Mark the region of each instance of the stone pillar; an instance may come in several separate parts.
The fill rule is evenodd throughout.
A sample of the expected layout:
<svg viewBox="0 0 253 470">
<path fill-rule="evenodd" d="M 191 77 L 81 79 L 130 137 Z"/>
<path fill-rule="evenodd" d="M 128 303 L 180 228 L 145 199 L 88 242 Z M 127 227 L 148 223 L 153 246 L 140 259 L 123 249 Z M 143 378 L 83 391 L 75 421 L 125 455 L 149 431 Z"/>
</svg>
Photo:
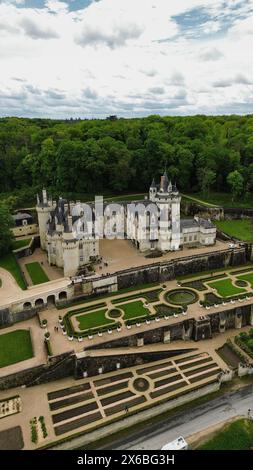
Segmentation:
<svg viewBox="0 0 253 470">
<path fill-rule="evenodd" d="M 220 312 L 219 315 L 219 331 L 220 333 L 224 333 L 226 330 L 226 313 L 224 312 Z"/>
<path fill-rule="evenodd" d="M 182 327 L 182 340 L 185 340 L 186 338 L 186 334 L 184 324 Z"/>
<path fill-rule="evenodd" d="M 171 341 L 171 334 L 170 330 L 164 330 L 164 343 L 170 343 Z"/>
<path fill-rule="evenodd" d="M 253 326 L 253 305 L 251 305 L 250 320 L 250 325 Z"/>
<path fill-rule="evenodd" d="M 137 347 L 142 347 L 144 344 L 144 339 L 142 336 L 141 338 L 137 338 Z"/>
<path fill-rule="evenodd" d="M 241 329 L 242 325 L 242 317 L 241 308 L 237 308 L 235 314 L 235 328 L 237 329 Z"/>
</svg>

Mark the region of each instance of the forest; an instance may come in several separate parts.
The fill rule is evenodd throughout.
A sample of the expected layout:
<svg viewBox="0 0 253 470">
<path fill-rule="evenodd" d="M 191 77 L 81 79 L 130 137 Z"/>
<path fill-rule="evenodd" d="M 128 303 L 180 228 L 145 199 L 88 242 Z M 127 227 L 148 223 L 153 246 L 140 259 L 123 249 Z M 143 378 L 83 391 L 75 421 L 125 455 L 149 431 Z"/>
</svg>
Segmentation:
<svg viewBox="0 0 253 470">
<path fill-rule="evenodd" d="M 230 193 L 232 200 L 247 199 L 253 188 L 253 115 L 243 116 L 209 116 L 199 115 L 191 117 L 162 117 L 154 115 L 144 118 L 125 119 L 116 117 L 103 120 L 68 120 L 64 121 L 44 119 L 8 118 L 0 118 L 0 199 L 8 202 L 13 208 L 31 201 L 35 202 L 35 193 L 44 186 L 55 196 L 60 195 L 74 199 L 96 194 L 110 195 L 146 192 L 154 176 L 158 183 L 159 174 L 166 168 L 170 179 L 177 184 L 180 191 L 186 193 L 199 193 L 208 195 L 210 191 Z"/>
</svg>

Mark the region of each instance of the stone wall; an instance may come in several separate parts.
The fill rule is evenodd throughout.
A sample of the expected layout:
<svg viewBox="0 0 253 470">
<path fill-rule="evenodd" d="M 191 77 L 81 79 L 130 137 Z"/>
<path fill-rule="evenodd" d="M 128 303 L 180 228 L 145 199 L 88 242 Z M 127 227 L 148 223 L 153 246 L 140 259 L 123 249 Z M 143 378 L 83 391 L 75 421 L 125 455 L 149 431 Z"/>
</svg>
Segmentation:
<svg viewBox="0 0 253 470">
<path fill-rule="evenodd" d="M 75 358 L 72 351 L 61 355 L 50 358 L 47 364 L 45 364 L 31 368 L 23 370 L 14 374 L 8 375 L 0 378 L 0 390 L 3 390 L 24 385 L 31 386 L 40 384 L 60 379 L 66 377 L 73 376 L 75 368 Z"/>
<path fill-rule="evenodd" d="M 237 266 L 245 264 L 247 260 L 245 247 L 240 248 L 213 252 L 180 258 L 174 260 L 162 262 L 156 264 L 130 269 L 117 273 L 118 281 L 118 289 L 122 289 L 140 284 L 145 284 L 157 282 L 162 282 L 174 279 L 178 276 L 192 274 L 204 271 L 208 271 L 230 266 Z"/>
<path fill-rule="evenodd" d="M 140 352 L 124 354 L 106 355 L 106 350 L 103 355 L 90 357 L 81 353 L 76 355 L 75 364 L 75 378 L 82 378 L 84 373 L 90 376 L 98 375 L 100 373 L 105 373 L 134 366 L 169 358 L 175 355 L 183 354 L 185 352 L 194 351 L 196 348 L 184 349 L 176 349 L 172 351 L 163 351 L 146 353 L 142 353 L 140 347 Z"/>
<path fill-rule="evenodd" d="M 211 207 L 213 206 L 208 206 L 182 198 L 181 203 L 181 210 L 185 215 L 195 217 L 193 216 L 197 215 L 201 217 L 214 220 L 222 220 L 224 217 L 224 209 L 221 207 L 217 206 Z"/>
<path fill-rule="evenodd" d="M 27 320 L 36 316 L 38 311 L 36 308 L 26 309 L 18 312 L 14 311 L 10 311 L 8 307 L 4 309 L 0 310 L 0 328 L 8 327 L 14 324 L 14 323 Z"/>
<path fill-rule="evenodd" d="M 4 308 L 0 310 L 0 328 L 11 326 L 12 322 L 11 314 L 8 308 Z"/>
<path fill-rule="evenodd" d="M 203 309 L 203 315 L 208 317 L 203 323 L 198 319 L 190 318 L 182 320 L 175 324 L 164 326 L 157 326 L 150 330 L 141 332 L 137 332 L 135 327 L 133 326 L 133 333 L 128 336 L 104 342 L 94 346 L 89 346 L 86 350 L 115 348 L 130 347 L 137 347 L 141 338 L 143 345 L 158 343 L 167 343 L 172 341 L 192 339 L 197 341 L 210 338 L 214 334 L 220 333 L 230 329 L 240 328 L 251 324 L 251 305 L 244 305 L 225 311 L 218 311 L 214 313 L 206 315 L 207 313 L 205 309 Z"/>
<path fill-rule="evenodd" d="M 36 235 L 32 237 L 32 239 L 27 247 L 24 247 L 14 251 L 16 258 L 18 259 L 22 257 L 30 256 L 34 251 L 35 249 L 40 247 L 40 239 L 39 235 Z"/>
</svg>

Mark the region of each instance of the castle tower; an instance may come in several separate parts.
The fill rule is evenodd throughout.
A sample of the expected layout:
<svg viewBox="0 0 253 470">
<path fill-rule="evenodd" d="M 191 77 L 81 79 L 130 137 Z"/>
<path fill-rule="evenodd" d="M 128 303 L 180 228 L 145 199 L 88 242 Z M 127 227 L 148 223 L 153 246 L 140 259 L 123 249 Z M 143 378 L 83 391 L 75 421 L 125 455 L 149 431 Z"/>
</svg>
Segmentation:
<svg viewBox="0 0 253 470">
<path fill-rule="evenodd" d="M 180 197 L 178 192 L 174 189 L 172 193 L 171 210 L 171 249 L 174 250 L 178 250 L 180 245 L 180 209 L 181 197 Z"/>
<path fill-rule="evenodd" d="M 74 236 L 73 232 L 69 233 L 64 232 L 63 235 L 62 249 L 63 253 L 64 276 L 75 276 L 77 272 L 80 265 L 79 258 L 79 242 Z"/>
<path fill-rule="evenodd" d="M 157 193 L 157 189 L 154 178 L 153 179 L 153 180 L 150 187 L 149 192 L 149 198 L 153 203 L 155 200 L 155 198 Z"/>
<path fill-rule="evenodd" d="M 49 220 L 51 211 L 53 210 L 53 206 L 52 202 L 47 196 L 47 192 L 44 188 L 42 191 L 42 195 L 41 199 L 38 194 L 37 197 L 37 202 L 36 209 L 38 217 L 39 230 L 40 238 L 40 244 L 42 249 L 46 251 L 46 240 L 47 224 Z"/>
</svg>

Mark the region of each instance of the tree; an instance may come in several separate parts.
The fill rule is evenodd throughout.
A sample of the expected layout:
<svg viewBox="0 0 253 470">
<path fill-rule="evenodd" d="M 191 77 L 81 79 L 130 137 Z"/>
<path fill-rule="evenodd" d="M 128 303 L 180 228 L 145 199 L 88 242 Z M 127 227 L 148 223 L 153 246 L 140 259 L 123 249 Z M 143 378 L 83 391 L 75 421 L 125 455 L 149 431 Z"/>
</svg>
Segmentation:
<svg viewBox="0 0 253 470">
<path fill-rule="evenodd" d="M 11 251 L 12 241 L 13 236 L 11 231 L 10 229 L 13 224 L 13 221 L 9 211 L 9 209 L 7 205 L 3 203 L 0 203 L 0 257 L 1 257 Z"/>
<path fill-rule="evenodd" d="M 227 177 L 227 182 L 231 189 L 232 197 L 232 201 L 236 200 L 242 193 L 243 189 L 244 181 L 243 177 L 238 170 L 236 170 L 234 171 L 229 173 Z"/>
<path fill-rule="evenodd" d="M 208 168 L 201 168 L 198 173 L 199 183 L 201 190 L 203 194 L 209 194 L 211 186 L 215 183 L 216 179 L 216 173 L 212 170 Z"/>
</svg>

